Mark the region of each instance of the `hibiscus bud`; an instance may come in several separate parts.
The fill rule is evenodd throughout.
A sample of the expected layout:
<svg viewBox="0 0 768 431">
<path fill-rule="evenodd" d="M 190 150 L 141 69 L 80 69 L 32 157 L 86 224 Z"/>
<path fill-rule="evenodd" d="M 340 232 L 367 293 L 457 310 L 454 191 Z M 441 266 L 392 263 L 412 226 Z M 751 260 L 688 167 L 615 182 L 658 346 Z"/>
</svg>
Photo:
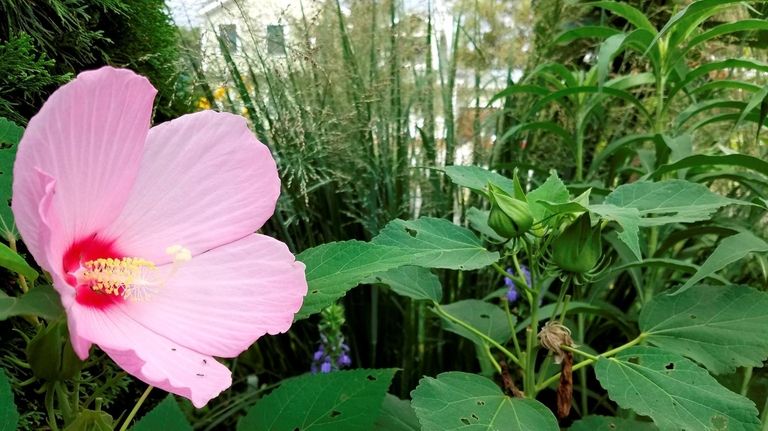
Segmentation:
<svg viewBox="0 0 768 431">
<path fill-rule="evenodd" d="M 515 238 L 520 236 L 530 229 L 533 223 L 533 218 L 528 204 L 525 200 L 524 194 L 521 198 L 513 197 L 490 182 L 488 185 L 489 189 L 488 194 L 491 204 L 488 224 L 496 233 L 505 238 Z"/>
<path fill-rule="evenodd" d="M 42 327 L 38 332 L 29 342 L 26 350 L 27 360 L 36 378 L 52 381 L 71 379 L 82 369 L 83 363 L 74 353 L 66 327 L 63 322 L 49 324 L 47 327 Z"/>
<path fill-rule="evenodd" d="M 564 232 L 555 239 L 552 244 L 553 251 L 552 255 L 554 263 L 565 271 L 582 274 L 592 270 L 598 263 L 602 252 L 601 231 L 599 225 L 592 228 L 590 221 L 589 213 L 584 213 L 575 221 L 566 228 Z"/>
</svg>

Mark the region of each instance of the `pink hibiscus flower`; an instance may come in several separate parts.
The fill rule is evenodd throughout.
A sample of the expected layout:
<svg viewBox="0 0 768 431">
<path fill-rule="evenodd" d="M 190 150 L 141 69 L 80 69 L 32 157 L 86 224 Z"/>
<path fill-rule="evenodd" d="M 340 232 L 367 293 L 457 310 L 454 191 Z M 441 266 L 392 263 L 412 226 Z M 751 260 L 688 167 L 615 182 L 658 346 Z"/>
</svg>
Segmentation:
<svg viewBox="0 0 768 431">
<path fill-rule="evenodd" d="M 199 408 L 232 384 L 230 370 L 212 357 L 235 357 L 261 336 L 288 330 L 307 290 L 304 268 L 281 242 L 254 232 L 273 214 L 280 189 L 276 165 L 268 149 L 253 136 L 242 117 L 206 110 L 149 128 L 155 90 L 146 79 L 130 71 L 107 67 L 83 73 L 56 91 L 30 122 L 19 146 L 14 171 L 12 207 L 21 236 L 36 261 L 51 274 L 66 312 L 73 346 L 80 359 L 87 358 L 91 345 L 96 344 L 127 372 L 155 387 L 189 398 Z"/>
</svg>

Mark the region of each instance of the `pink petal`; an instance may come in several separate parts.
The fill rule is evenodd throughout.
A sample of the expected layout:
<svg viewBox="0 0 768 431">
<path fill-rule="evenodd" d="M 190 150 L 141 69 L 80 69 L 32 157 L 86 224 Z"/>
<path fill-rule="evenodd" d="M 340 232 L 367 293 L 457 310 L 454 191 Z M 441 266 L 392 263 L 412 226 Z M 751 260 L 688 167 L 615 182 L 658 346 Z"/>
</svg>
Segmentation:
<svg viewBox="0 0 768 431">
<path fill-rule="evenodd" d="M 84 306 L 75 302 L 68 313 L 70 329 L 74 334 L 72 343 L 83 348 L 83 343 L 92 342 L 98 345 L 125 371 L 146 383 L 164 390 L 190 399 L 195 406 L 200 408 L 232 384 L 231 374 L 227 367 L 216 361 L 210 356 L 201 354 L 171 341 L 139 324 L 121 311 L 114 307 L 105 310 Z"/>
<path fill-rule="evenodd" d="M 62 237 L 70 241 L 91 235 L 114 220 L 122 209 L 137 173 L 150 122 L 153 99 L 156 91 L 146 79 L 127 70 L 105 67 L 95 71 L 83 72 L 74 80 L 60 88 L 51 95 L 38 114 L 31 119 L 19 146 L 14 167 L 13 199 L 12 206 L 20 233 L 37 261 L 44 265 L 43 245 L 40 241 L 39 232 L 41 220 L 35 213 L 39 203 L 39 182 L 38 169 L 55 179 L 58 197 L 53 205 L 59 218 Z"/>
<path fill-rule="evenodd" d="M 115 240 L 115 247 L 129 256 L 136 256 L 159 263 L 169 261 L 164 251 L 169 246 L 178 244 L 190 249 L 194 255 L 241 238 L 255 231 L 273 214 L 280 187 L 275 162 L 266 146 L 258 142 L 242 117 L 230 114 L 205 111 L 184 116 L 151 129 L 136 184 L 120 217 L 99 236 L 105 240 Z"/>
<path fill-rule="evenodd" d="M 142 302 L 127 301 L 115 306 L 145 327 L 160 335 L 195 351 L 220 357 L 234 357 L 246 349 L 257 339 L 265 334 L 284 333 L 292 324 L 294 315 L 300 308 L 307 290 L 303 263 L 297 262 L 284 243 L 266 236 L 254 234 L 247 237 L 204 253 L 183 264 L 167 283 L 153 296 Z"/>
</svg>

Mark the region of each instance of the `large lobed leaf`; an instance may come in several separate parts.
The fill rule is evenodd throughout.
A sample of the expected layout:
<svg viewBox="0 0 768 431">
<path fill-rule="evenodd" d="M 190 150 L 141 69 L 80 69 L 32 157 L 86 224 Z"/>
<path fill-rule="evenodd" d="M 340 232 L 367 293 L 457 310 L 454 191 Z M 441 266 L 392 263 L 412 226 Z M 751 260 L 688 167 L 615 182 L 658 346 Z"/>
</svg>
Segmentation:
<svg viewBox="0 0 768 431">
<path fill-rule="evenodd" d="M 558 423 L 551 411 L 545 406 L 536 400 L 508 397 L 502 393 L 499 387 L 489 379 L 478 375 L 460 372 L 445 372 L 435 378 L 427 377 L 421 379 L 418 386 L 412 393 L 412 405 L 424 431 L 481 430 L 528 431 L 559 431 Z"/>
<path fill-rule="evenodd" d="M 10 317 L 22 315 L 27 315 L 38 316 L 48 320 L 53 320 L 63 315 L 64 311 L 58 294 L 50 285 L 36 285 L 25 294 L 19 297 L 11 297 L 0 291 L 0 321 L 4 320 Z"/>
<path fill-rule="evenodd" d="M 423 217 L 419 219 L 408 221 L 397 219 L 392 221 L 372 240 L 373 244 L 397 248 L 407 257 L 410 264 L 430 268 L 439 268 L 465 270 L 472 270 L 482 268 L 496 262 L 499 258 L 499 253 L 486 250 L 477 236 L 469 230 L 444 219 Z"/>
<path fill-rule="evenodd" d="M 568 430 L 571 431 L 658 431 L 658 428 L 652 423 L 648 422 L 644 422 L 616 417 L 598 416 L 587 416 L 575 422 Z"/>
<path fill-rule="evenodd" d="M 485 194 L 489 182 L 499 187 L 507 193 L 513 196 L 515 195 L 514 181 L 499 174 L 477 166 L 456 166 L 447 166 L 441 170 L 456 184 L 473 190 Z"/>
<path fill-rule="evenodd" d="M 15 405 L 13 393 L 9 382 L 4 370 L 0 367 L 0 431 L 15 431 L 17 423 L 19 419 L 19 415 Z"/>
<path fill-rule="evenodd" d="M 442 307 L 443 311 L 477 329 L 480 333 L 497 342 L 503 344 L 510 340 L 512 336 L 512 330 L 506 313 L 497 306 L 484 301 L 473 299 L 468 299 L 449 304 Z M 443 323 L 445 329 L 462 336 L 480 345 L 487 343 L 479 336 L 460 325 L 444 318 Z M 511 317 L 513 326 L 517 320 L 513 317 Z"/>
<path fill-rule="evenodd" d="M 17 234 L 10 205 L 10 201 L 12 193 L 12 180 L 13 166 L 18 144 L 22 136 L 24 129 L 12 122 L 4 118 L 0 117 L 0 233 L 5 239 L 16 238 Z"/>
<path fill-rule="evenodd" d="M 187 420 L 184 414 L 179 407 L 173 395 L 169 395 L 149 412 L 140 419 L 130 431 L 153 431 L 157 430 L 190 431 L 193 429 Z"/>
<path fill-rule="evenodd" d="M 610 398 L 623 408 L 632 409 L 639 414 L 651 417 L 660 430 L 718 431 L 722 430 L 737 431 L 754 431 L 759 429 L 760 422 L 757 416 L 758 412 L 753 402 L 724 388 L 705 370 L 686 358 L 652 347 L 633 347 L 612 358 L 600 357 L 595 366 L 596 375 L 601 384 L 608 392 Z"/>
<path fill-rule="evenodd" d="M 743 286 L 712 286 L 701 285 L 680 294 L 657 296 L 643 308 L 639 320 L 640 329 L 645 333 L 649 342 L 667 351 L 686 356 L 700 363 L 715 374 L 731 373 L 738 367 L 749 366 L 760 367 L 768 355 L 768 311 L 768 294 Z"/>
<path fill-rule="evenodd" d="M 373 431 L 420 431 L 420 424 L 408 400 L 402 400 L 390 394 L 386 394 L 382 404 L 379 416 L 374 425 Z"/>
<path fill-rule="evenodd" d="M 371 429 L 379 414 L 386 392 L 395 373 L 395 369 L 379 369 L 375 370 L 358 369 L 346 371 L 304 375 L 284 381 L 281 386 L 259 401 L 249 409 L 247 415 L 238 420 L 237 431 L 263 430 L 284 431 L 313 431 L 324 430 L 331 431 L 350 430 L 367 431 Z"/>
<path fill-rule="evenodd" d="M 323 309 L 345 294 L 350 289 L 372 275 L 407 265 L 412 265 L 428 268 L 439 268 L 464 270 L 477 269 L 491 264 L 499 259 L 499 254 L 485 249 L 477 236 L 467 229 L 456 225 L 447 220 L 434 218 L 421 218 L 413 221 L 393 220 L 369 243 L 358 241 L 350 241 L 330 243 L 306 250 L 296 257 L 306 265 L 306 274 L 309 290 L 302 308 L 296 316 L 297 321 Z"/>
<path fill-rule="evenodd" d="M 428 269 L 414 266 L 404 266 L 384 272 L 375 274 L 361 281 L 370 284 L 379 283 L 388 285 L 395 293 L 417 300 L 427 300 L 439 303 L 442 299 L 442 287 L 437 276 Z"/>
</svg>

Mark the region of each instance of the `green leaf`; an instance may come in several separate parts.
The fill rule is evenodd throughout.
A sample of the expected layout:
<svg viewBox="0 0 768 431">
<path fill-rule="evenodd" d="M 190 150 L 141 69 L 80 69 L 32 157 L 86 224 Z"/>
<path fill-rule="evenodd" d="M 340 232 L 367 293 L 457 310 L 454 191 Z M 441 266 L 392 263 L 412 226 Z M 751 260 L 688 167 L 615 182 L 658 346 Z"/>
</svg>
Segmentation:
<svg viewBox="0 0 768 431">
<path fill-rule="evenodd" d="M 528 193 L 527 197 L 531 213 L 534 217 L 535 222 L 540 222 L 554 213 L 541 201 L 553 204 L 567 203 L 569 199 L 569 192 L 564 183 L 559 178 L 556 172 L 553 170 L 547 180 L 537 188 Z"/>
<path fill-rule="evenodd" d="M 383 246 L 359 241 L 346 241 L 329 243 L 308 249 L 298 255 L 296 259 L 306 264 L 306 274 L 308 286 L 308 291 L 302 307 L 295 317 L 296 321 L 318 312 L 341 297 L 350 289 L 356 286 L 364 279 L 373 274 L 389 270 L 407 264 L 408 260 L 402 250 L 392 247 Z"/>
<path fill-rule="evenodd" d="M 616 417 L 598 416 L 588 416 L 575 422 L 568 430 L 571 431 L 658 431 L 658 428 L 652 423 L 648 422 L 644 422 Z"/>
<path fill-rule="evenodd" d="M 764 85 L 760 90 L 756 92 L 750 97 L 749 101 L 744 108 L 734 126 L 737 127 L 751 112 L 757 108 L 768 99 L 768 85 Z M 762 126 L 763 117 L 758 125 L 758 127 Z"/>
<path fill-rule="evenodd" d="M 150 431 L 163 430 L 184 431 L 193 429 L 186 417 L 179 407 L 173 395 L 169 394 L 166 398 L 137 422 L 132 429 L 132 431 Z"/>
<path fill-rule="evenodd" d="M 381 407 L 381 411 L 377 420 L 373 428 L 374 431 L 420 431 L 420 425 L 415 413 L 408 400 L 402 400 L 390 394 L 386 394 Z"/>
<path fill-rule="evenodd" d="M 717 210 L 723 206 L 742 202 L 724 197 L 710 191 L 706 186 L 682 180 L 669 180 L 657 182 L 640 181 L 618 187 L 606 197 L 604 203 L 623 208 L 633 208 L 638 210 L 640 217 L 639 226 L 654 226 L 671 223 L 687 223 L 706 220 Z"/>
<path fill-rule="evenodd" d="M 447 166 L 441 169 L 455 184 L 466 187 L 485 195 L 488 183 L 490 182 L 497 186 L 506 192 L 511 196 L 515 196 L 514 181 L 499 174 L 477 166 L 457 166 Z"/>
<path fill-rule="evenodd" d="M 14 396 L 9 382 L 4 369 L 0 368 L 0 431 L 15 431 L 19 419 L 19 415 L 14 400 Z"/>
<path fill-rule="evenodd" d="M 0 266 L 4 267 L 25 277 L 30 281 L 34 281 L 38 277 L 38 273 L 18 254 L 4 244 L 0 243 Z"/>
<path fill-rule="evenodd" d="M 318 312 L 338 299 L 369 276 L 407 265 L 412 265 L 428 268 L 438 268 L 467 270 L 476 269 L 489 265 L 499 259 L 499 254 L 485 249 L 477 236 L 467 229 L 456 225 L 447 220 L 432 218 L 421 218 L 413 221 L 393 220 L 369 243 L 354 241 L 329 243 L 306 250 L 298 255 L 297 259 L 306 265 L 306 274 L 309 290 L 302 307 L 295 317 L 296 321 Z"/>
<path fill-rule="evenodd" d="M 726 266 L 743 258 L 747 255 L 753 252 L 768 252 L 768 243 L 750 232 L 746 231 L 738 234 L 727 237 L 720 242 L 713 252 L 700 267 L 698 271 L 681 286 L 677 293 L 682 292 L 690 288 L 700 281 Z"/>
<path fill-rule="evenodd" d="M 768 177 L 768 162 L 755 157 L 742 154 L 730 154 L 726 155 L 695 155 L 685 158 L 674 163 L 662 166 L 650 175 L 653 178 L 658 178 L 667 173 L 676 171 L 681 169 L 723 165 L 728 166 L 737 166 L 746 168 L 762 174 Z"/>
<path fill-rule="evenodd" d="M 417 220 L 407 221 L 397 219 L 392 221 L 372 240 L 374 244 L 398 249 L 411 264 L 429 268 L 437 268 L 467 270 L 479 269 L 496 262 L 499 258 L 499 254 L 485 249 L 477 236 L 468 229 L 458 226 L 445 219 L 423 217 Z"/>
<path fill-rule="evenodd" d="M 437 276 L 428 269 L 414 266 L 404 266 L 384 272 L 375 274 L 363 280 L 363 283 L 373 284 L 375 283 L 386 284 L 394 291 L 399 294 L 417 300 L 428 300 L 440 303 L 442 299 L 442 287 Z"/>
<path fill-rule="evenodd" d="M 528 431 L 559 431 L 558 423 L 551 411 L 537 400 L 518 398 L 511 398 L 504 395 L 498 386 L 490 380 L 479 375 L 460 372 L 445 372 L 434 378 L 424 377 L 412 394 L 412 405 L 424 431 L 481 430 Z"/>
<path fill-rule="evenodd" d="M 442 306 L 443 311 L 475 328 L 481 333 L 501 344 L 506 343 L 511 338 L 512 334 L 510 326 L 506 312 L 497 306 L 484 301 L 473 299 L 467 299 Z M 477 344 L 482 345 L 487 344 L 482 338 L 460 325 L 444 318 L 443 323 L 445 329 L 467 338 Z M 517 320 L 512 316 L 512 325 Z"/>
<path fill-rule="evenodd" d="M 679 294 L 657 296 L 642 308 L 639 320 L 640 329 L 646 334 L 647 341 L 667 351 L 686 356 L 700 363 L 715 374 L 731 373 L 738 367 L 760 367 L 768 355 L 768 312 L 768 294 L 743 286 L 710 286 L 702 285 Z"/>
<path fill-rule="evenodd" d="M 63 316 L 64 311 L 58 294 L 50 285 L 36 285 L 25 294 L 19 297 L 11 297 L 0 291 L 0 321 L 4 320 L 10 317 L 22 315 L 29 315 L 38 316 L 50 321 Z"/>
<path fill-rule="evenodd" d="M 378 416 L 387 390 L 396 370 L 392 369 L 379 369 L 375 370 L 358 369 L 354 370 L 304 375 L 284 381 L 280 387 L 258 401 L 249 409 L 247 414 L 238 421 L 237 430 L 242 431 L 260 430 L 291 431 L 298 429 L 302 431 L 337 431 L 370 430 Z"/>
<path fill-rule="evenodd" d="M 620 33 L 615 35 L 611 36 L 601 43 L 598 53 L 597 59 L 598 85 L 602 86 L 605 81 L 608 74 L 610 64 L 614 56 L 620 51 L 628 34 Z"/>
<path fill-rule="evenodd" d="M 17 147 L 23 133 L 24 129 L 18 126 L 14 123 L 4 118 L 0 117 L 0 235 L 7 240 L 12 239 L 16 239 L 18 236 L 15 226 L 12 212 L 10 206 L 10 201 L 12 193 L 12 181 L 13 165 L 15 158 Z"/>
<path fill-rule="evenodd" d="M 575 28 L 565 31 L 556 37 L 553 44 L 561 45 L 568 44 L 576 40 L 584 38 L 595 38 L 604 39 L 622 32 L 612 27 L 600 26 L 580 26 Z"/>
<path fill-rule="evenodd" d="M 499 243 L 507 241 L 500 236 L 488 225 L 489 211 L 485 210 L 481 210 L 471 206 L 467 211 L 465 215 L 466 220 L 471 227 L 491 240 Z"/>
<path fill-rule="evenodd" d="M 609 10 L 616 15 L 624 18 L 634 26 L 637 28 L 647 30 L 655 34 L 657 30 L 643 12 L 626 3 L 614 1 L 597 1 L 599 2 L 588 3 L 586 4 Z"/>
<path fill-rule="evenodd" d="M 690 39 L 687 45 L 683 51 L 684 53 L 701 43 L 726 34 L 737 32 L 768 30 L 768 22 L 762 19 L 745 19 L 718 25 Z"/>
<path fill-rule="evenodd" d="M 760 422 L 753 402 L 724 388 L 705 370 L 686 358 L 651 347 L 633 347 L 612 358 L 599 357 L 595 367 L 595 373 L 602 386 L 607 390 L 610 398 L 623 408 L 632 409 L 639 414 L 650 416 L 662 431 L 682 429 L 708 431 L 722 430 L 737 431 L 750 431 L 759 429 Z"/>
<path fill-rule="evenodd" d="M 617 235 L 620 240 L 625 244 L 638 260 L 642 258 L 639 241 L 640 213 L 636 208 L 624 208 L 613 205 L 605 205 L 599 204 L 590 206 L 589 210 L 601 216 L 604 220 L 613 221 L 620 225 L 622 229 Z"/>
</svg>

